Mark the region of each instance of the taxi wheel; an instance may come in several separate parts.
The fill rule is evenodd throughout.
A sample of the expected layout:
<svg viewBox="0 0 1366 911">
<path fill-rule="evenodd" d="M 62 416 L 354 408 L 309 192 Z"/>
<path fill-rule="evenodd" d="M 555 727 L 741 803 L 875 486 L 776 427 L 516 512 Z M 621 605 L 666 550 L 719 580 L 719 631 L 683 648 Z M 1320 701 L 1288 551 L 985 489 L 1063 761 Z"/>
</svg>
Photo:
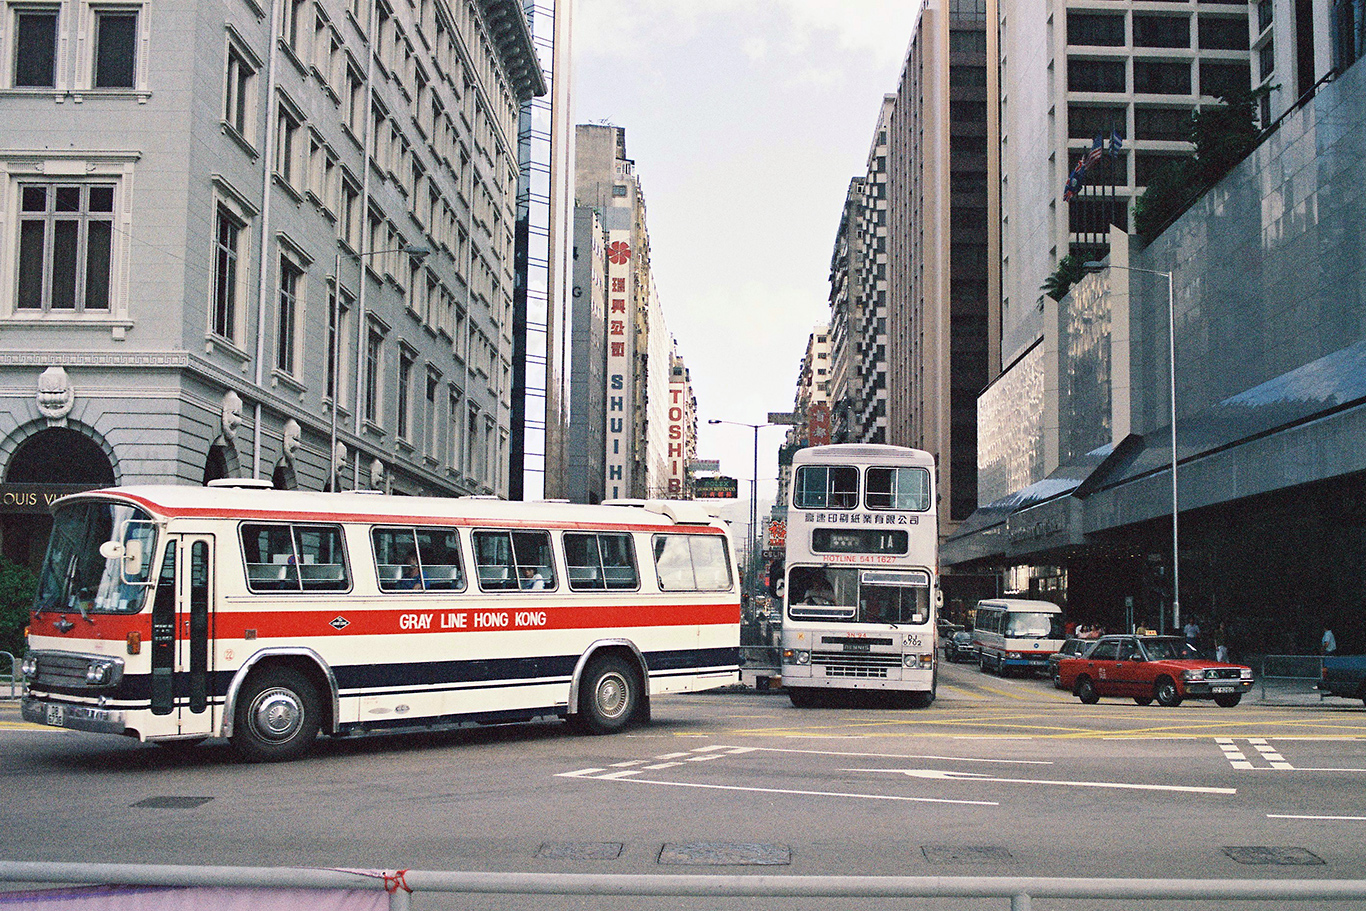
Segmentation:
<svg viewBox="0 0 1366 911">
<path fill-rule="evenodd" d="M 1219 695 L 1214 697 L 1214 701 L 1219 707 L 1230 708 L 1239 704 L 1242 694 L 1240 693 Z"/>
<path fill-rule="evenodd" d="M 1158 704 L 1164 707 L 1176 707 L 1180 705 L 1183 699 L 1173 680 L 1167 677 L 1162 677 L 1157 681 L 1155 693 L 1155 697 Z"/>
<path fill-rule="evenodd" d="M 1075 693 L 1083 704 L 1097 704 L 1099 700 L 1099 695 L 1093 683 L 1089 677 L 1082 676 L 1077 682 L 1075 686 Z"/>
<path fill-rule="evenodd" d="M 1135 703 L 1141 706 L 1149 706 L 1153 701 L 1153 696 L 1135 696 L 1134 699 Z"/>
</svg>

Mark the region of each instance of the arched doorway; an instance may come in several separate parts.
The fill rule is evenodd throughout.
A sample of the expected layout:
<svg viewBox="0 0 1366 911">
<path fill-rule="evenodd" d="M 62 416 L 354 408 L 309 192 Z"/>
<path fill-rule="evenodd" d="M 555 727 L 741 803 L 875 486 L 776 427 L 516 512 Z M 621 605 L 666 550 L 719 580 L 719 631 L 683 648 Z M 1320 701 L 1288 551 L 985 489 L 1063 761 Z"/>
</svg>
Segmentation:
<svg viewBox="0 0 1366 911">
<path fill-rule="evenodd" d="M 117 482 L 109 459 L 99 444 L 81 432 L 67 428 L 47 428 L 25 439 L 9 458 L 0 492 L 0 551 L 8 558 L 36 569 L 42 560 L 51 526 L 50 504 L 60 496 L 86 489 L 109 486 Z"/>
</svg>

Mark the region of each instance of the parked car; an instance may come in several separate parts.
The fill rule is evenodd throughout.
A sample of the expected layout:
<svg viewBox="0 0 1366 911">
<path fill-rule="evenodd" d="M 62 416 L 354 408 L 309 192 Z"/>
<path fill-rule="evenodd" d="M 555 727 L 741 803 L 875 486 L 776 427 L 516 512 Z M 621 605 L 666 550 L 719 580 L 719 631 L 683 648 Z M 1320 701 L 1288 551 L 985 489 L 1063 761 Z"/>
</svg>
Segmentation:
<svg viewBox="0 0 1366 911">
<path fill-rule="evenodd" d="M 1084 656 L 1061 659 L 1057 684 L 1070 691 L 1086 704 L 1094 704 L 1103 696 L 1131 697 L 1140 705 L 1148 705 L 1155 700 L 1162 706 L 1175 707 L 1187 698 L 1212 699 L 1222 707 L 1234 707 L 1253 684 L 1252 670 L 1248 667 L 1203 659 L 1178 636 L 1156 636 L 1113 635 L 1100 638 Z"/>
<path fill-rule="evenodd" d="M 1328 695 L 1350 698 L 1359 698 L 1366 702 L 1366 656 L 1358 655 L 1327 655 L 1322 659 L 1321 678 L 1317 688 Z"/>
<path fill-rule="evenodd" d="M 1077 638 L 1069 638 L 1063 644 L 1058 651 L 1048 657 L 1047 673 L 1057 687 L 1061 688 L 1059 677 L 1059 663 L 1065 658 L 1085 656 L 1086 651 L 1098 640 Z"/>
<path fill-rule="evenodd" d="M 973 641 L 973 634 L 969 631 L 959 630 L 944 640 L 944 656 L 946 661 L 954 662 L 963 661 L 975 661 L 977 657 L 977 650 Z"/>
</svg>

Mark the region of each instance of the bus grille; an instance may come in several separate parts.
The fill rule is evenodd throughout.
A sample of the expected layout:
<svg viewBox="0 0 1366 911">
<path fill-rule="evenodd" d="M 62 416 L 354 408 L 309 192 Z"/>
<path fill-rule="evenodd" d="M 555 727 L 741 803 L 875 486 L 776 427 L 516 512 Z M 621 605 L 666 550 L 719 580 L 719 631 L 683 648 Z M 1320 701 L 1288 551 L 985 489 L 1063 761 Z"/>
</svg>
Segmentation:
<svg viewBox="0 0 1366 911">
<path fill-rule="evenodd" d="M 91 660 L 83 656 L 45 652 L 40 655 L 38 676 L 31 683 L 38 686 L 78 687 L 87 687 L 86 673 Z"/>
<path fill-rule="evenodd" d="M 812 665 L 823 667 L 826 677 L 855 678 L 887 678 L 889 668 L 901 667 L 901 658 L 899 654 L 853 654 L 841 652 L 816 651 L 812 652 Z"/>
</svg>

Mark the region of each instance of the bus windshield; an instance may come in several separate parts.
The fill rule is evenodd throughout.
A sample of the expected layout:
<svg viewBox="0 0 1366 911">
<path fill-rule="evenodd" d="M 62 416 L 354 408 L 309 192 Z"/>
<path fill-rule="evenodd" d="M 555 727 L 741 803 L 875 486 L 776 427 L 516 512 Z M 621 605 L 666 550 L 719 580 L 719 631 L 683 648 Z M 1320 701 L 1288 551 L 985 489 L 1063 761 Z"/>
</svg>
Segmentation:
<svg viewBox="0 0 1366 911">
<path fill-rule="evenodd" d="M 56 510 L 48 549 L 41 572 L 35 603 L 35 611 L 134 613 L 141 609 L 145 595 L 152 581 L 152 567 L 157 541 L 157 526 L 144 511 L 126 504 L 103 502 L 77 502 Z M 101 547 L 112 543 L 117 547 Z"/>
<path fill-rule="evenodd" d="M 930 606 L 928 574 L 915 571 L 883 571 L 861 570 L 856 567 L 803 566 L 791 571 L 789 615 L 794 618 L 866 623 L 901 624 L 923 624 L 928 622 Z"/>
<path fill-rule="evenodd" d="M 1010 612 L 1008 617 L 1004 636 L 1008 638 L 1035 638 L 1058 639 L 1064 638 L 1061 614 L 1041 612 Z"/>
</svg>

